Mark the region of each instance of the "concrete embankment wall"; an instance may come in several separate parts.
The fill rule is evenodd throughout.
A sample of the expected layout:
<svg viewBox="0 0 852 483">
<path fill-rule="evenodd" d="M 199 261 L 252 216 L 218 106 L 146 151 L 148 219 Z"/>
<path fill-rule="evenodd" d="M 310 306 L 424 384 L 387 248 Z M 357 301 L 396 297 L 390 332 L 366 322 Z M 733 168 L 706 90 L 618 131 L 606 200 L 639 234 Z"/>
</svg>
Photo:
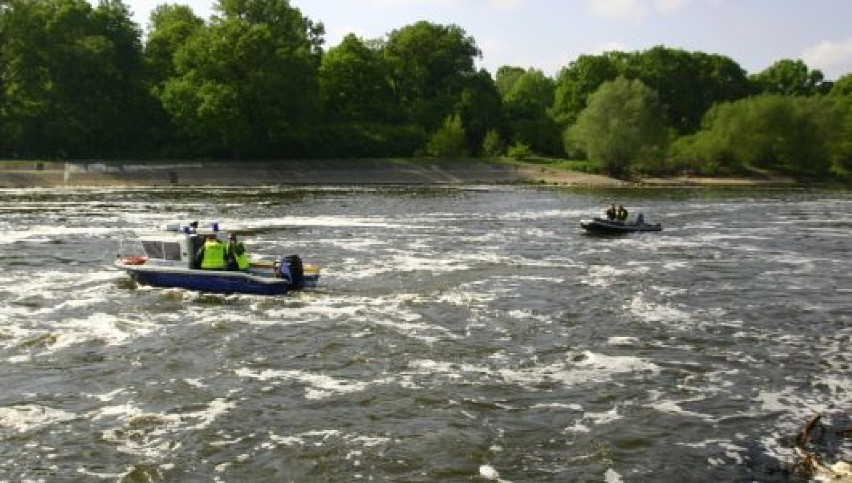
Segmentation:
<svg viewBox="0 0 852 483">
<path fill-rule="evenodd" d="M 32 163 L 28 166 L 20 162 L 4 166 L 0 162 L 0 187 L 98 186 L 167 185 L 190 185 L 194 186 L 215 185 L 314 184 L 459 184 L 482 183 L 513 183 L 530 181 L 529 174 L 523 169 L 510 164 L 460 162 L 420 163 L 371 162 L 367 164 L 340 162 L 314 162 L 259 163 L 219 162 L 137 164 L 67 163 Z"/>
</svg>

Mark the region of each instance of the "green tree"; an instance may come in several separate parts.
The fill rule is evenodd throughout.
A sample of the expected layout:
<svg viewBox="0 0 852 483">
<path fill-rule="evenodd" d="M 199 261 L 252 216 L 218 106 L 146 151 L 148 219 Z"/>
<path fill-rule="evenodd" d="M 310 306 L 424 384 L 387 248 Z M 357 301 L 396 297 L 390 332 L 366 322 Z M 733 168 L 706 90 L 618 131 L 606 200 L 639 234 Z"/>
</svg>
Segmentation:
<svg viewBox="0 0 852 483">
<path fill-rule="evenodd" d="M 616 56 L 611 53 L 600 55 L 582 55 L 561 70 L 557 76 L 552 111 L 552 117 L 565 128 L 574 123 L 582 110 L 586 107 L 588 97 L 598 89 L 604 82 L 613 80 L 618 76 L 620 71 Z"/>
<path fill-rule="evenodd" d="M 185 46 L 190 38 L 204 28 L 204 21 L 195 15 L 189 6 L 164 4 L 156 7 L 150 16 L 150 26 L 145 46 L 144 56 L 151 82 L 156 91 L 160 91 L 167 80 L 176 75 L 174 60 L 178 51 Z"/>
<path fill-rule="evenodd" d="M 761 92 L 766 93 L 793 96 L 806 96 L 827 91 L 823 85 L 824 77 L 820 70 L 810 70 L 802 60 L 781 59 L 768 68 L 752 77 L 754 83 Z"/>
<path fill-rule="evenodd" d="M 627 173 L 633 163 L 655 155 L 659 155 L 666 138 L 659 98 L 655 92 L 637 80 L 630 81 L 620 76 L 616 80 L 604 83 L 589 99 L 587 108 L 582 111 L 574 128 L 576 137 L 582 144 L 592 161 L 600 162 L 608 172 L 615 176 L 621 176 Z"/>
<path fill-rule="evenodd" d="M 139 29 L 130 19 L 128 7 L 118 0 L 102 0 L 94 10 L 86 0 L 7 0 L 0 8 L 0 75 L 4 83 L 4 108 L 0 114 L 11 155 L 23 157 L 94 157 L 131 155 L 136 152 L 138 140 L 145 137 L 145 111 L 147 104 Z"/>
<path fill-rule="evenodd" d="M 406 121 L 432 131 L 439 127 L 447 116 L 453 113 L 466 86 L 468 78 L 475 75 L 474 59 L 481 55 L 473 38 L 468 36 L 460 27 L 454 25 L 444 26 L 423 21 L 390 32 L 383 51 L 385 58 L 390 65 L 395 95 Z"/>
<path fill-rule="evenodd" d="M 463 82 L 463 87 L 455 107 L 455 112 L 459 113 L 464 124 L 467 137 L 467 144 L 469 152 L 476 152 L 481 147 L 487 131 L 494 129 L 506 131 L 506 120 L 504 114 L 502 100 L 490 75 L 487 71 L 481 70 L 475 74 L 465 78 Z"/>
<path fill-rule="evenodd" d="M 494 129 L 488 130 L 483 140 L 482 151 L 483 156 L 490 157 L 497 157 L 502 156 L 505 151 L 504 143 L 498 132 Z"/>
<path fill-rule="evenodd" d="M 353 34 L 348 34 L 339 45 L 329 50 L 323 58 L 319 72 L 319 81 L 321 97 L 331 120 L 343 121 L 392 122 L 395 118 L 392 85 L 390 79 L 390 71 L 379 49 L 371 47 Z"/>
<path fill-rule="evenodd" d="M 735 62 L 726 57 L 657 46 L 649 50 L 631 55 L 627 60 L 623 74 L 629 78 L 640 80 L 659 95 L 666 117 L 666 124 L 681 133 L 695 132 L 699 128 L 702 116 L 715 103 L 739 99 L 748 95 L 750 87 L 745 71 Z"/>
<path fill-rule="evenodd" d="M 673 154 L 683 162 L 706 163 L 730 170 L 745 169 L 761 169 L 808 176 L 826 176 L 832 171 L 839 175 L 847 169 L 849 157 L 848 143 L 845 147 L 842 139 L 850 137 L 849 107 L 836 99 L 817 97 L 794 97 L 775 94 L 764 94 L 731 103 L 721 104 L 709 111 L 704 121 L 704 129 L 681 142 Z"/>
<path fill-rule="evenodd" d="M 501 66 L 497 71 L 495 83 L 499 94 L 504 98 L 509 95 L 517 81 L 526 74 L 526 70 L 520 67 L 512 66 Z"/>
<path fill-rule="evenodd" d="M 586 107 L 588 98 L 603 82 L 615 79 L 619 75 L 632 79 L 637 79 L 658 93 L 665 113 L 666 124 L 681 133 L 690 133 L 698 129 L 703 115 L 715 103 L 739 99 L 749 94 L 751 87 L 745 72 L 736 62 L 727 57 L 658 46 L 645 51 L 628 53 L 611 51 L 601 55 L 583 55 L 560 72 L 557 78 L 555 101 L 551 114 L 564 127 L 574 122 L 582 109 Z"/>
<path fill-rule="evenodd" d="M 836 81 L 834 82 L 831 91 L 828 93 L 832 96 L 845 97 L 852 97 L 852 72 L 841 77 Z"/>
<path fill-rule="evenodd" d="M 549 115 L 549 109 L 553 105 L 555 85 L 553 80 L 536 69 L 529 69 L 519 76 L 510 84 L 506 84 L 503 96 L 504 109 L 507 115 L 514 140 L 530 146 L 533 151 L 543 154 L 554 155 L 562 155 L 562 149 L 560 141 L 560 130 L 558 126 Z"/>
<path fill-rule="evenodd" d="M 426 150 L 429 155 L 440 158 L 444 158 L 463 157 L 468 155 L 466 147 L 466 136 L 460 115 L 450 115 L 445 119 L 444 124 L 432 135 L 427 144 Z"/>
<path fill-rule="evenodd" d="M 175 75 L 166 82 L 161 97 L 163 105 L 183 135 L 195 142 L 191 149 L 198 155 L 229 157 L 275 157 L 304 155 L 310 151 L 310 133 L 320 114 L 318 74 L 320 62 L 323 27 L 306 18 L 286 0 L 220 0 L 215 7 L 221 14 L 212 19 L 208 27 L 191 36 L 175 56 Z"/>
</svg>

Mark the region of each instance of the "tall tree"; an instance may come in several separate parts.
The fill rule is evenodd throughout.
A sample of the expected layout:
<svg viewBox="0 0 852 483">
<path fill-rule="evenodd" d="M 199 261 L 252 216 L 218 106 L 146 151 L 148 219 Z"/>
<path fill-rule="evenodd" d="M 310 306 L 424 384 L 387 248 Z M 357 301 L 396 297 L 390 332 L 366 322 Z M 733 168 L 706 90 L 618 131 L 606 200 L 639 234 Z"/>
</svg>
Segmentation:
<svg viewBox="0 0 852 483">
<path fill-rule="evenodd" d="M 558 155 L 562 153 L 558 126 L 550 117 L 548 112 L 554 101 L 554 95 L 555 85 L 553 80 L 536 69 L 529 69 L 513 80 L 512 85 L 507 85 L 503 94 L 503 101 L 512 130 L 513 141 L 528 145 L 534 152 L 550 155 Z"/>
<path fill-rule="evenodd" d="M 802 60 L 782 59 L 763 71 L 753 76 L 752 80 L 760 91 L 765 93 L 798 96 L 806 96 L 827 91 L 823 85 L 824 77 L 820 70 L 810 70 Z"/>
<path fill-rule="evenodd" d="M 155 8 L 150 17 L 149 31 L 147 36 L 144 55 L 151 81 L 155 90 L 160 91 L 163 85 L 168 79 L 176 74 L 175 57 L 178 51 L 185 46 L 190 38 L 204 28 L 204 21 L 193 12 L 189 6 L 165 4 Z"/>
<path fill-rule="evenodd" d="M 7 0 L 0 11 L 0 29 L 3 40 L 0 50 L 0 76 L 4 79 L 6 96 L 3 122 L 13 156 L 70 157 L 122 156 L 136 153 L 136 140 L 145 137 L 143 129 L 146 99 L 139 28 L 131 21 L 127 6 L 118 0 L 102 0 L 94 10 L 86 0 Z"/>
<path fill-rule="evenodd" d="M 604 82 L 613 80 L 619 75 L 620 69 L 615 56 L 612 52 L 601 55 L 582 55 L 560 71 L 557 77 L 554 98 L 554 104 L 551 111 L 555 120 L 565 127 L 575 123 L 580 112 L 586 107 L 588 97 L 598 89 Z"/>
<path fill-rule="evenodd" d="M 501 66 L 497 71 L 495 83 L 498 91 L 504 99 L 512 90 L 515 84 L 527 71 L 523 68 L 515 66 Z"/>
<path fill-rule="evenodd" d="M 390 32 L 384 50 L 384 55 L 392 70 L 395 94 L 408 122 L 418 125 L 431 132 L 442 125 L 444 119 L 453 112 L 466 85 L 466 80 L 475 74 L 474 59 L 481 55 L 473 38 L 468 36 L 460 27 L 454 25 L 444 26 L 423 21 Z"/>
<path fill-rule="evenodd" d="M 622 176 L 628 171 L 633 163 L 651 154 L 657 154 L 665 141 L 666 135 L 659 98 L 655 92 L 637 80 L 628 80 L 620 76 L 616 80 L 604 83 L 588 100 L 588 106 L 580 115 L 574 128 L 576 137 L 584 146 L 591 160 L 601 162 L 609 173 L 616 176 Z"/>
<path fill-rule="evenodd" d="M 320 63 L 323 27 L 306 18 L 286 0 L 221 0 L 215 7 L 220 14 L 212 19 L 210 26 L 190 38 L 186 46 L 177 52 L 175 58 L 176 75 L 166 82 L 162 95 L 163 105 L 187 136 L 195 140 L 197 149 L 206 155 L 230 157 L 277 157 L 303 154 L 309 150 L 308 132 L 319 116 L 319 90 L 317 76 Z"/>
<path fill-rule="evenodd" d="M 834 82 L 831 90 L 829 95 L 842 97 L 844 96 L 852 100 L 852 72 L 841 77 L 836 81 Z"/>
<path fill-rule="evenodd" d="M 507 126 L 504 114 L 502 100 L 493 80 L 488 72 L 483 69 L 474 75 L 466 79 L 454 111 L 460 115 L 467 138 L 467 151 L 475 154 L 480 148 L 487 132 L 491 130 L 507 131 Z"/>
<path fill-rule="evenodd" d="M 658 93 L 666 115 L 667 125 L 674 128 L 680 133 L 691 133 L 699 128 L 702 116 L 713 104 L 742 98 L 749 93 L 749 84 L 745 72 L 733 61 L 725 57 L 658 46 L 630 56 L 623 74 L 627 77 L 641 80 L 644 84 Z"/>
<path fill-rule="evenodd" d="M 319 85 L 323 103 L 332 121 L 360 121 L 386 123 L 395 120 L 395 107 L 389 69 L 379 49 L 372 47 L 354 35 L 349 33 L 338 46 L 331 48 L 323 58 L 319 72 Z"/>
</svg>

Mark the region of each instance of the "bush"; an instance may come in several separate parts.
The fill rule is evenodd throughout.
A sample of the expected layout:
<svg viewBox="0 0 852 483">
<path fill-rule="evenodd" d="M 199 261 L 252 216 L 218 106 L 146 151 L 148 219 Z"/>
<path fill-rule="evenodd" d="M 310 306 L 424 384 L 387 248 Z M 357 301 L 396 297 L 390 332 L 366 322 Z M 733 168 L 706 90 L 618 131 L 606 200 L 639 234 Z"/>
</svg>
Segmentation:
<svg viewBox="0 0 852 483">
<path fill-rule="evenodd" d="M 465 157 L 468 155 L 466 147 L 466 136 L 460 116 L 456 114 L 447 117 L 444 122 L 443 126 L 436 131 L 429 140 L 426 146 L 426 152 L 431 156 L 442 158 Z"/>
<path fill-rule="evenodd" d="M 488 157 L 498 157 L 503 155 L 505 147 L 503 142 L 499 134 L 496 130 L 492 129 L 488 130 L 483 140 L 482 149 L 482 155 Z"/>
<path fill-rule="evenodd" d="M 514 159 L 519 160 L 523 159 L 528 158 L 533 154 L 529 145 L 519 141 L 510 146 L 507 152 L 507 156 Z"/>
</svg>

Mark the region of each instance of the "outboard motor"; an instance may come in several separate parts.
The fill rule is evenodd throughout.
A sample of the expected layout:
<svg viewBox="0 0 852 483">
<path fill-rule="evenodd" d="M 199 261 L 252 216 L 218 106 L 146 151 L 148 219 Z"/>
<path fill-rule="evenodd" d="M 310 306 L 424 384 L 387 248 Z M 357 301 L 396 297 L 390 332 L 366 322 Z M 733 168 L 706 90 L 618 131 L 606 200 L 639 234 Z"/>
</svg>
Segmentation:
<svg viewBox="0 0 852 483">
<path fill-rule="evenodd" d="M 289 255 L 282 258 L 280 262 L 280 270 L 282 277 L 287 277 L 290 281 L 292 287 L 298 289 L 304 288 L 304 271 L 302 259 L 297 255 Z"/>
</svg>

